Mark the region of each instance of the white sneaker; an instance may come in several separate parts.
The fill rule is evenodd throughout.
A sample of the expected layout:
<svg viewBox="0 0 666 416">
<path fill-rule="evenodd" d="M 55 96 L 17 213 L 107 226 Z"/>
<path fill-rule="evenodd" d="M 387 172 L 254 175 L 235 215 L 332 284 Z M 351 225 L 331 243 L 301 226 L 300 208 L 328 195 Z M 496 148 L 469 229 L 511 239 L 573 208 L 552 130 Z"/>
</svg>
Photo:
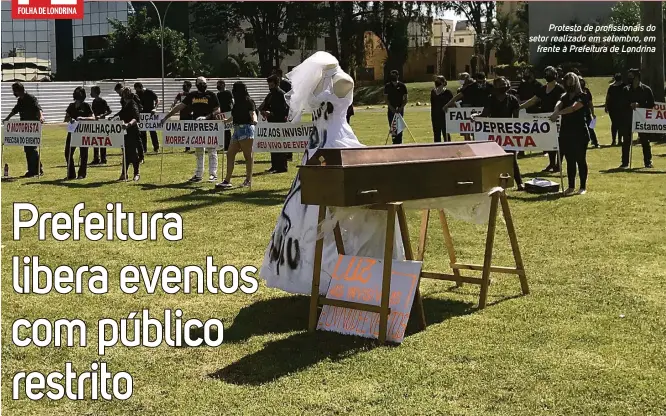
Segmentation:
<svg viewBox="0 0 666 416">
<path fill-rule="evenodd" d="M 579 195 L 584 195 L 586 194 L 586 190 L 585 188 L 581 188 L 577 193 Z"/>
<path fill-rule="evenodd" d="M 569 188 L 564 191 L 564 195 L 567 196 L 571 195 L 575 193 L 575 189 L 573 188 Z"/>
<path fill-rule="evenodd" d="M 218 178 L 216 175 L 213 174 L 209 176 L 209 180 L 207 181 L 212 182 L 216 182 Z"/>
</svg>

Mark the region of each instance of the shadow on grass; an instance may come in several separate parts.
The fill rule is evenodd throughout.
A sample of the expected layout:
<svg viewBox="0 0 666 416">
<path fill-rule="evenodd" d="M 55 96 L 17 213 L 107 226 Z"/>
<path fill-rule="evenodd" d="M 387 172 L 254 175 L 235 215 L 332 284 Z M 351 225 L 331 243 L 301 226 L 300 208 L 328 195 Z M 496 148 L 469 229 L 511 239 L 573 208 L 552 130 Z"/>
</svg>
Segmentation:
<svg viewBox="0 0 666 416">
<path fill-rule="evenodd" d="M 627 173 L 650 174 L 666 174 L 666 171 L 654 170 L 653 168 L 635 167 L 630 169 L 628 168 L 616 168 L 598 171 L 603 174 Z"/>
<path fill-rule="evenodd" d="M 173 208 L 169 208 L 169 212 L 182 213 L 220 204 L 226 202 L 240 202 L 252 205 L 261 206 L 268 206 L 281 205 L 284 201 L 288 190 L 263 190 L 251 191 L 244 187 L 242 192 L 234 192 L 236 189 L 224 190 L 220 190 L 213 188 L 209 188 L 203 189 L 199 188 L 188 194 L 162 199 L 158 201 L 163 203 L 184 202 L 184 204 Z"/>
<path fill-rule="evenodd" d="M 232 326 L 225 331 L 225 341 L 242 342 L 253 336 L 274 333 L 286 333 L 300 330 L 304 331 L 274 342 L 267 343 L 262 350 L 241 359 L 224 368 L 211 373 L 208 377 L 239 385 L 259 385 L 273 381 L 287 375 L 304 370 L 324 360 L 339 361 L 364 351 L 370 351 L 378 346 L 375 340 L 317 330 L 314 334 L 307 332 L 309 296 L 292 296 L 291 297 L 271 299 L 258 302 L 243 309 L 236 318 Z M 447 299 L 424 299 L 423 300 L 428 325 L 439 323 L 452 317 L 470 314 L 476 310 L 471 303 Z M 411 333 L 408 328 L 407 336 Z"/>
<path fill-rule="evenodd" d="M 567 197 L 561 193 L 535 194 L 531 194 L 524 191 L 520 193 L 514 193 L 508 194 L 508 200 L 515 200 L 529 202 L 554 201 Z"/>
<path fill-rule="evenodd" d="M 89 182 L 85 182 L 82 180 L 74 180 L 58 179 L 56 180 L 39 180 L 32 182 L 27 183 L 26 185 L 51 185 L 60 186 L 72 189 L 85 189 L 98 188 L 110 184 L 121 183 L 116 180 L 105 181 Z M 131 180 L 128 182 L 132 182 Z"/>
</svg>

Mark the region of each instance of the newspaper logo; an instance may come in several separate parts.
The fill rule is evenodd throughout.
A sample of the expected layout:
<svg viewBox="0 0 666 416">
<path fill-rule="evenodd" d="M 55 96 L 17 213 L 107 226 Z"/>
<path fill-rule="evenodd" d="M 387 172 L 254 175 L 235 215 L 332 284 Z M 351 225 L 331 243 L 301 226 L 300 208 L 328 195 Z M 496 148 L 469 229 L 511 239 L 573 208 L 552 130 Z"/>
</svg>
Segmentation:
<svg viewBox="0 0 666 416">
<path fill-rule="evenodd" d="M 12 19 L 83 19 L 84 15 L 84 0 L 12 0 Z"/>
</svg>

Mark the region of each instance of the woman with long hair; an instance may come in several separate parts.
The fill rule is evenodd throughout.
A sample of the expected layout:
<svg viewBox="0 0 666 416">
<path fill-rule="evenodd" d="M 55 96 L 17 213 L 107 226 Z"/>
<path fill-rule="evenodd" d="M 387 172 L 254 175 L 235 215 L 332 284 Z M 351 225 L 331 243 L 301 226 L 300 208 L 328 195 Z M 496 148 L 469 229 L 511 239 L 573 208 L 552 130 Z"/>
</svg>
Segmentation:
<svg viewBox="0 0 666 416">
<path fill-rule="evenodd" d="M 561 115 L 561 122 L 559 138 L 560 149 L 567 164 L 568 189 L 563 193 L 568 196 L 574 193 L 577 169 L 580 176 L 580 186 L 578 194 L 585 194 L 588 170 L 586 159 L 586 152 L 590 139 L 587 110 L 589 105 L 589 97 L 583 90 L 580 83 L 580 79 L 574 72 L 569 72 L 564 76 L 563 81 L 566 92 L 559 100 L 551 117 L 551 121 L 556 121 Z"/>
<path fill-rule="evenodd" d="M 123 160 L 121 175 L 119 179 L 121 181 L 127 180 L 127 170 L 130 164 L 133 166 L 134 174 L 133 180 L 138 181 L 140 177 L 139 149 L 142 145 L 139 134 L 138 121 L 140 118 L 138 105 L 133 97 L 134 95 L 128 87 L 123 87 L 120 93 L 122 98 L 123 106 L 118 116 L 124 123 L 123 127 L 126 131 L 124 141 L 124 162 Z"/>
<path fill-rule="evenodd" d="M 252 151 L 255 134 L 255 126 L 257 123 L 257 116 L 255 103 L 250 97 L 245 84 L 241 81 L 238 81 L 233 84 L 232 93 L 234 100 L 234 105 L 231 111 L 231 118 L 227 119 L 222 119 L 226 122 L 233 122 L 234 127 L 234 131 L 227 154 L 227 170 L 225 178 L 222 182 L 216 185 L 217 188 L 228 189 L 232 187 L 231 180 L 235 164 L 235 158 L 239 151 L 242 151 L 246 164 L 246 178 L 241 186 L 246 187 L 251 185 L 253 161 L 253 156 Z"/>
<path fill-rule="evenodd" d="M 445 77 L 440 75 L 435 78 L 434 82 L 435 86 L 431 91 L 430 104 L 431 102 L 431 121 L 433 132 L 434 142 L 441 142 L 443 137 L 444 142 L 451 142 L 451 137 L 446 131 L 446 119 L 445 106 L 453 97 L 453 93 L 446 88 L 447 84 Z"/>
<path fill-rule="evenodd" d="M 84 88 L 80 86 L 74 90 L 73 95 L 74 102 L 70 103 L 66 110 L 65 122 L 71 122 L 85 120 L 96 120 L 90 105 L 85 102 L 86 96 L 86 92 Z M 82 147 L 79 149 L 80 159 L 80 165 L 78 171 L 78 177 L 74 163 L 74 152 L 76 148 L 71 147 L 71 133 L 68 132 L 65 147 L 65 158 L 67 165 L 67 175 L 66 179 L 84 179 L 87 173 L 88 147 Z"/>
</svg>

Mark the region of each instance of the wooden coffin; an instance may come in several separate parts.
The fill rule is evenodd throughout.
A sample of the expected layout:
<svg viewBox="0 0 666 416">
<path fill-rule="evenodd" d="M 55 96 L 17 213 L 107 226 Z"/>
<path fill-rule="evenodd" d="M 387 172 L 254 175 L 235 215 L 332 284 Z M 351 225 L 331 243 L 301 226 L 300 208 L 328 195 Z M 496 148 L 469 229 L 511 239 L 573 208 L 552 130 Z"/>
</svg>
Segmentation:
<svg viewBox="0 0 666 416">
<path fill-rule="evenodd" d="M 508 154 L 494 142 L 478 141 L 464 142 L 381 146 L 353 148 L 318 149 L 305 165 L 300 165 L 301 199 L 303 204 L 344 207 L 406 201 L 420 199 L 461 195 L 487 192 L 500 184 L 499 179 L 502 174 L 510 175 L 508 186 L 513 186 L 513 154 Z"/>
</svg>

